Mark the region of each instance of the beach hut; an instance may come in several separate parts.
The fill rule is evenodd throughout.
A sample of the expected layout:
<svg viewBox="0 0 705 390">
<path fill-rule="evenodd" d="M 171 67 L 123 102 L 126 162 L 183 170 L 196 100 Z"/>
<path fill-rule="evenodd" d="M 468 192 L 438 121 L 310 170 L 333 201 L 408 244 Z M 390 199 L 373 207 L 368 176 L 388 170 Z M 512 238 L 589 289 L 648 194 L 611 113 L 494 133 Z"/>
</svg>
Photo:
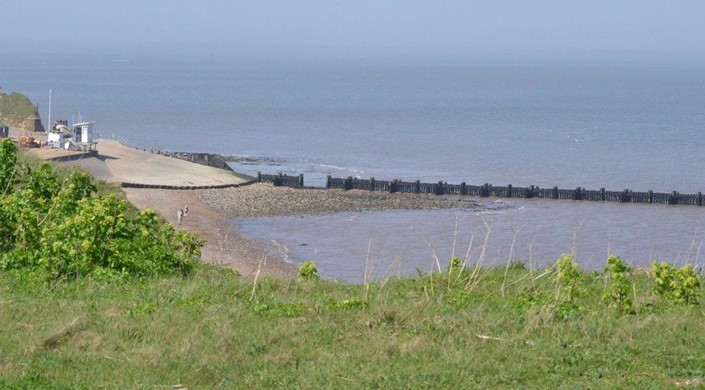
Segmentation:
<svg viewBox="0 0 705 390">
<path fill-rule="evenodd" d="M 82 122 L 80 123 L 74 124 L 73 138 L 73 142 L 78 143 L 87 144 L 91 144 L 95 142 L 96 136 L 93 130 L 93 122 Z"/>
<path fill-rule="evenodd" d="M 9 126 L 8 126 L 5 124 L 0 123 L 0 138 L 8 138 L 9 136 Z"/>
</svg>

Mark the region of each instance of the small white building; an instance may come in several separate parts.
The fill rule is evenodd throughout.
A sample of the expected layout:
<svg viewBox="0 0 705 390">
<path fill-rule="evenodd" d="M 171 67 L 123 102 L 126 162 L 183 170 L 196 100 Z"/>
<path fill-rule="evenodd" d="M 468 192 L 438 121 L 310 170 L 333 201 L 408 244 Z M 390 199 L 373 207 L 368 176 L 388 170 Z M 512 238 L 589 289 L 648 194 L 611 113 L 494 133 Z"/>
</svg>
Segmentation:
<svg viewBox="0 0 705 390">
<path fill-rule="evenodd" d="M 95 143 L 96 135 L 93 131 L 93 122 L 82 122 L 80 123 L 74 124 L 73 137 L 73 142 L 78 143 L 87 144 L 91 144 Z"/>
</svg>

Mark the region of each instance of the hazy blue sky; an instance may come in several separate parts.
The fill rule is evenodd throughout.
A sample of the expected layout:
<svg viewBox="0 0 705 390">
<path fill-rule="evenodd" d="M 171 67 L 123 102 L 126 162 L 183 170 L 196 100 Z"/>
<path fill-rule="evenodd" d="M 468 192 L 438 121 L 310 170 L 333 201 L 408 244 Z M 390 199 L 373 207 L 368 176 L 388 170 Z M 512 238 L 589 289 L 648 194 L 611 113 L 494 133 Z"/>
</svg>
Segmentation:
<svg viewBox="0 0 705 390">
<path fill-rule="evenodd" d="M 520 50 L 559 51 L 564 50 L 653 51 L 672 50 L 696 53 L 705 52 L 705 0 L 660 1 L 638 0 L 488 0 L 484 1 L 428 0 L 307 0 L 297 1 L 155 0 L 133 1 L 67 0 L 0 0 L 0 52 L 30 41 L 36 48 L 89 46 L 116 47 L 167 47 L 173 50 L 205 49 L 252 50 L 265 52 L 292 51 L 400 50 L 415 52 L 438 50 L 452 51 L 493 50 L 509 51 Z"/>
</svg>

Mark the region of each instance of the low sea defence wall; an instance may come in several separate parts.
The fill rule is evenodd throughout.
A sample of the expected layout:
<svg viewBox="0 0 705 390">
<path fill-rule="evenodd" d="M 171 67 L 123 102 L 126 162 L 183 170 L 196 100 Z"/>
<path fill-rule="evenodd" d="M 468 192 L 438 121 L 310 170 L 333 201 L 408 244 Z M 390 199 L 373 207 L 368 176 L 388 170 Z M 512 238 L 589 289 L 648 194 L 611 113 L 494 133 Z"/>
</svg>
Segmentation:
<svg viewBox="0 0 705 390">
<path fill-rule="evenodd" d="M 89 150 L 91 151 L 77 153 L 68 155 L 53 157 L 45 159 L 48 161 L 60 162 L 64 162 L 80 160 L 86 158 L 97 157 L 98 155 L 97 150 Z"/>
<path fill-rule="evenodd" d="M 226 170 L 233 171 L 231 167 L 226 163 L 229 161 L 233 161 L 235 157 L 208 153 L 186 152 L 172 152 L 155 149 L 148 149 L 132 145 L 120 137 L 113 134 L 112 139 L 116 140 L 121 144 L 126 147 L 151 153 L 184 160 L 199 164 Z"/>
<path fill-rule="evenodd" d="M 123 182 L 120 187 L 127 188 L 141 188 L 158 189 L 181 190 L 211 189 L 215 189 L 232 188 L 238 187 L 242 185 L 250 184 L 252 183 L 236 184 L 210 185 L 206 185 L 200 186 L 196 185 L 190 186 L 164 185 L 158 184 L 151 184 L 135 183 Z"/>
<path fill-rule="evenodd" d="M 609 191 L 602 188 L 598 190 L 590 190 L 579 187 L 575 189 L 541 188 L 534 186 L 527 187 L 503 186 L 494 186 L 488 183 L 481 185 L 469 185 L 465 183 L 451 184 L 441 181 L 434 183 L 423 183 L 418 180 L 412 182 L 397 180 L 378 180 L 374 178 L 364 179 L 349 177 L 343 178 L 326 177 L 326 189 L 379 191 L 423 194 L 505 198 L 567 200 L 628 203 L 703 206 L 703 197 L 701 192 L 694 194 L 682 194 L 676 191 L 669 193 L 659 193 L 651 191 L 641 192 L 626 189 L 622 191 Z M 276 186 L 283 186 L 295 188 L 304 188 L 304 175 L 290 176 L 282 174 L 272 175 L 258 173 L 256 182 L 269 182 Z"/>
<path fill-rule="evenodd" d="M 157 151 L 156 153 L 164 155 L 164 156 L 176 158 L 200 164 L 226 170 L 233 171 L 231 167 L 226 163 L 232 160 L 232 157 L 218 154 L 185 152 L 171 152 Z"/>
</svg>

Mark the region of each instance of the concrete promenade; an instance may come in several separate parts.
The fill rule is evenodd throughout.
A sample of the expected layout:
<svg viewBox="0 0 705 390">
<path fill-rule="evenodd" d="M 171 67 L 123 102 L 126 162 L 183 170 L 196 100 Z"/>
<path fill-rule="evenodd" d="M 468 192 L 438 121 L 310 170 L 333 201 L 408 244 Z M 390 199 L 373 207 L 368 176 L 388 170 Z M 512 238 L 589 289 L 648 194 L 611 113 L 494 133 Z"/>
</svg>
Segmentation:
<svg viewBox="0 0 705 390">
<path fill-rule="evenodd" d="M 93 154 L 45 148 L 29 150 L 41 158 L 49 160 L 57 159 L 62 165 L 77 165 L 82 167 L 97 179 L 138 187 L 159 187 L 177 189 L 181 188 L 188 189 L 215 187 L 235 187 L 249 182 L 254 179 L 249 176 L 186 161 L 124 146 L 117 141 L 108 139 L 99 139 L 97 145 L 97 154 Z M 11 131 L 10 138 L 16 138 L 21 135 L 21 131 Z"/>
<path fill-rule="evenodd" d="M 126 147 L 114 140 L 100 139 L 97 145 L 98 156 L 62 163 L 67 165 L 76 164 L 81 166 L 97 178 L 112 182 L 136 184 L 151 186 L 191 187 L 228 186 L 237 186 L 252 180 L 244 175 L 239 175 L 229 171 L 194 163 L 144 151 Z"/>
</svg>

